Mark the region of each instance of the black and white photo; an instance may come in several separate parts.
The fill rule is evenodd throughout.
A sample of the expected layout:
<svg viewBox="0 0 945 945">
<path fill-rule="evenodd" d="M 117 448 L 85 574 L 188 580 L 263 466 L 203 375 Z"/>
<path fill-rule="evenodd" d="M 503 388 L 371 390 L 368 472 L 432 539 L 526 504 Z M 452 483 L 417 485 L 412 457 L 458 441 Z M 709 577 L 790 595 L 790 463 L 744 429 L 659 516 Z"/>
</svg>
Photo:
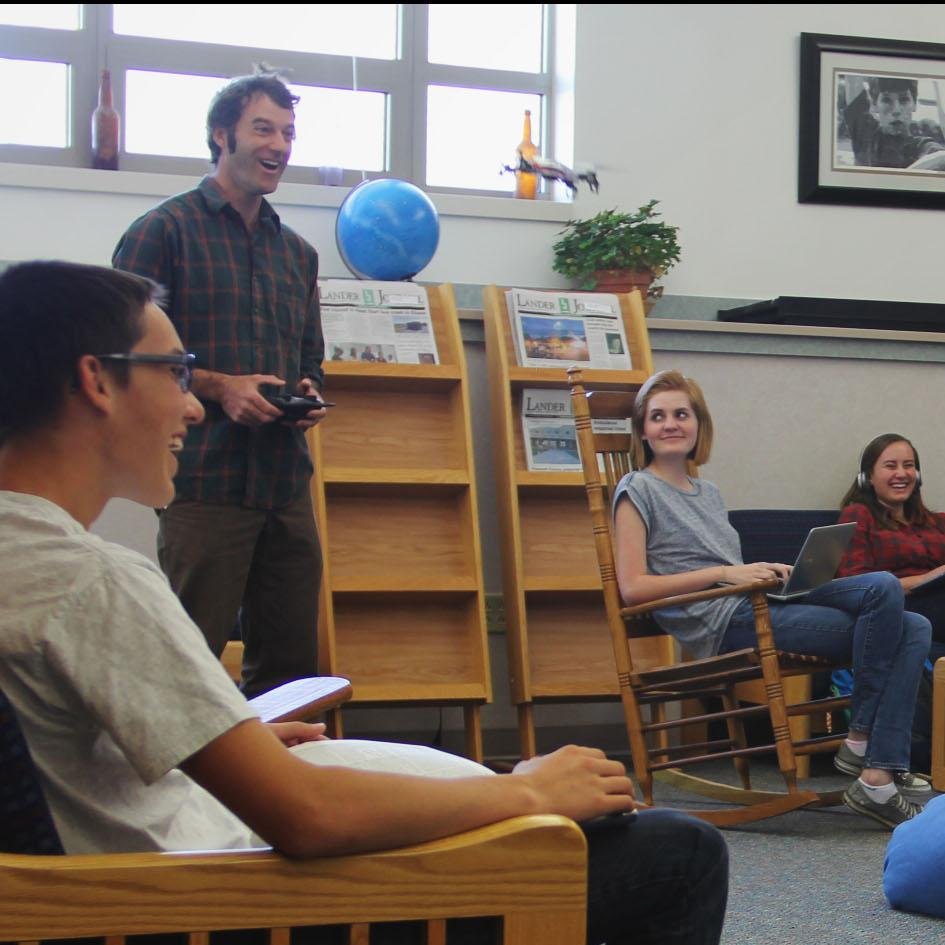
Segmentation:
<svg viewBox="0 0 945 945">
<path fill-rule="evenodd" d="M 848 204 L 945 208 L 945 45 L 892 40 L 806 34 L 801 34 L 801 65 L 799 147 L 799 201 Z"/>
</svg>

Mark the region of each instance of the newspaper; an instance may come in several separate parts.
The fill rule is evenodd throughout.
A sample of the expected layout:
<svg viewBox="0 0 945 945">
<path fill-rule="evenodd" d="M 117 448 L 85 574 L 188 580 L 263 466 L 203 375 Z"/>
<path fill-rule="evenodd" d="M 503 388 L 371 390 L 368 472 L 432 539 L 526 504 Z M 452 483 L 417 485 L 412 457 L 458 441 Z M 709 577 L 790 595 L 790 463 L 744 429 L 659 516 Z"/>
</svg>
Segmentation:
<svg viewBox="0 0 945 945">
<path fill-rule="evenodd" d="M 584 368 L 630 370 L 632 366 L 621 309 L 617 297 L 613 294 L 552 292 L 523 289 L 511 289 L 506 293 L 508 310 L 519 364 L 529 367 L 555 367 L 573 364 Z"/>
<path fill-rule="evenodd" d="M 439 364 L 438 354 L 426 289 L 414 283 L 332 279 L 318 282 L 326 361 L 428 364 Z"/>
<path fill-rule="evenodd" d="M 523 429 L 523 440 L 528 470 L 547 470 L 580 471 L 582 467 L 576 439 L 576 430 L 569 391 L 564 389 L 548 389 L 526 388 L 522 390 L 521 412 Z M 630 419 L 592 419 L 592 428 L 595 433 L 630 433 Z"/>
</svg>

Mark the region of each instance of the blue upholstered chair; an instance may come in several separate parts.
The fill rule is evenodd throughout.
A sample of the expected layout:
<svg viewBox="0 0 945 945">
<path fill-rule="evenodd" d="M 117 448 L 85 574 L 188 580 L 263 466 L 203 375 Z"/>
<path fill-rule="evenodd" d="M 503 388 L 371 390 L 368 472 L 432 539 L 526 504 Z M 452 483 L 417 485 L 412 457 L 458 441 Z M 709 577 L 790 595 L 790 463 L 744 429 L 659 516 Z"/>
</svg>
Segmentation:
<svg viewBox="0 0 945 945">
<path fill-rule="evenodd" d="M 0 852 L 41 855 L 62 854 L 64 851 L 40 785 L 39 777 L 13 709 L 4 693 L 0 691 L 0 787 Z"/>
</svg>

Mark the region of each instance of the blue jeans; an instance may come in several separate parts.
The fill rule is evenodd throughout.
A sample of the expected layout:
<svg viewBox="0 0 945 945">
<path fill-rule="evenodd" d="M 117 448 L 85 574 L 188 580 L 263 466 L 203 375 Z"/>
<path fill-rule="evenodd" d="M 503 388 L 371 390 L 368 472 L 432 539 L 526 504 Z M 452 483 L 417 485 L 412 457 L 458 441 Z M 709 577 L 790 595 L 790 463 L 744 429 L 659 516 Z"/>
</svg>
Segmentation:
<svg viewBox="0 0 945 945">
<path fill-rule="evenodd" d="M 920 674 L 930 646 L 931 625 L 922 615 L 903 611 L 904 597 L 899 580 L 887 572 L 875 572 L 833 580 L 806 595 L 800 603 L 770 602 L 771 624 L 777 649 L 825 657 L 838 662 L 852 664 L 853 682 L 850 729 L 870 733 L 864 765 L 892 771 L 909 771 L 911 729 Z M 721 642 L 720 653 L 756 645 L 754 620 L 750 602 L 744 598 L 734 612 Z"/>
</svg>

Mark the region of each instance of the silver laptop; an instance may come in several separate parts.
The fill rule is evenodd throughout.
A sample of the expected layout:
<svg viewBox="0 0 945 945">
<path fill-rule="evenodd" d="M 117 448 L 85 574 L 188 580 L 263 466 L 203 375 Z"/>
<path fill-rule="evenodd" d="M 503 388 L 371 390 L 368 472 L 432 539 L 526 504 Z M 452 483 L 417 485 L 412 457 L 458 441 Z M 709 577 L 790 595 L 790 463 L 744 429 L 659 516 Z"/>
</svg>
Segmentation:
<svg viewBox="0 0 945 945">
<path fill-rule="evenodd" d="M 802 596 L 833 579 L 843 555 L 855 529 L 855 523 L 839 524 L 812 528 L 806 538 L 795 563 L 789 579 L 778 592 L 772 592 L 767 595 L 771 600 L 786 601 Z"/>
</svg>

